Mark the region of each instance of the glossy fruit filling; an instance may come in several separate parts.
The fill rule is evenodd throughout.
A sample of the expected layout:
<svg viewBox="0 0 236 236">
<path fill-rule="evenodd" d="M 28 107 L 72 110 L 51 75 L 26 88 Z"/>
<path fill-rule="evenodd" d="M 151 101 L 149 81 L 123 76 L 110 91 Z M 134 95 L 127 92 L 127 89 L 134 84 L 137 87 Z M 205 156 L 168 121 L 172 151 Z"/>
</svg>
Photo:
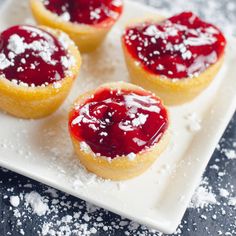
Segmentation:
<svg viewBox="0 0 236 236">
<path fill-rule="evenodd" d="M 122 0 L 44 0 L 43 3 L 46 8 L 50 11 L 58 15 L 64 20 L 76 23 L 80 23 L 84 24 L 93 25 L 99 24 L 105 21 L 110 21 L 111 23 L 118 19 L 122 11 L 123 7 Z"/>
<path fill-rule="evenodd" d="M 197 16 L 191 12 L 184 12 L 174 16 L 158 23 L 147 22 L 128 27 L 123 36 L 123 41 L 127 50 L 132 56 L 136 60 L 149 72 L 155 75 L 161 75 L 173 79 L 179 79 L 197 76 L 211 65 L 217 62 L 217 61 L 224 53 L 226 41 L 222 33 L 218 28 L 211 24 L 203 21 Z"/>
<path fill-rule="evenodd" d="M 21 25 L 19 26 L 14 26 L 1 33 L 0 38 L 0 75 L 13 82 L 27 86 L 40 86 L 59 81 L 65 77 L 65 72 L 68 68 L 70 60 L 65 49 L 60 41 L 58 40 L 51 34 L 42 29 L 26 25 Z"/>
<path fill-rule="evenodd" d="M 86 143 L 95 154 L 113 158 L 124 155 L 134 155 L 156 144 L 161 138 L 165 132 L 169 124 L 167 111 L 157 97 L 148 92 L 142 91 L 112 90 L 104 88 L 99 90 L 90 98 L 85 101 L 82 105 L 75 107 L 73 111 L 70 113 L 69 124 L 70 133 L 75 139 Z"/>
</svg>

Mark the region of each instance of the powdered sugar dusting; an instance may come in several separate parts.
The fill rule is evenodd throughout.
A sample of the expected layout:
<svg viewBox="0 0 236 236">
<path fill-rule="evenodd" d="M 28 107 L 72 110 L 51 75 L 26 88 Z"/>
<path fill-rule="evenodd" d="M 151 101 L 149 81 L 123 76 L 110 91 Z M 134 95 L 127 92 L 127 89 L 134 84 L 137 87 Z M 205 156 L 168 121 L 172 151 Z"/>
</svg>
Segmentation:
<svg viewBox="0 0 236 236">
<path fill-rule="evenodd" d="M 129 160 L 131 161 L 135 160 L 136 156 L 136 154 L 132 153 L 131 153 L 127 155 Z"/>
<path fill-rule="evenodd" d="M 11 61 L 6 57 L 7 56 L 2 53 L 0 53 L 0 69 L 3 70 L 6 68 L 7 68 L 11 65 Z"/>
<path fill-rule="evenodd" d="M 13 207 L 18 207 L 20 203 L 20 198 L 17 196 L 10 196 L 10 202 Z"/>
<path fill-rule="evenodd" d="M 236 150 L 234 149 L 222 149 L 222 151 L 228 159 L 236 159 Z"/>
<path fill-rule="evenodd" d="M 201 120 L 199 116 L 198 116 L 196 112 L 194 112 L 189 114 L 185 117 L 185 118 L 187 122 L 185 123 L 187 123 L 187 127 L 186 127 L 189 131 L 193 132 L 197 132 L 197 131 L 201 130 Z"/>
<path fill-rule="evenodd" d="M 44 199 L 36 192 L 33 191 L 28 194 L 25 195 L 25 198 L 26 204 L 31 206 L 33 211 L 33 213 L 37 214 L 39 216 L 45 215 L 48 210 L 48 206 Z"/>
<path fill-rule="evenodd" d="M 203 208 L 209 205 L 210 204 L 217 204 L 216 195 L 213 193 L 211 191 L 206 185 L 206 180 L 202 182 L 202 184 L 198 187 L 193 196 L 190 205 L 191 208 Z"/>
</svg>

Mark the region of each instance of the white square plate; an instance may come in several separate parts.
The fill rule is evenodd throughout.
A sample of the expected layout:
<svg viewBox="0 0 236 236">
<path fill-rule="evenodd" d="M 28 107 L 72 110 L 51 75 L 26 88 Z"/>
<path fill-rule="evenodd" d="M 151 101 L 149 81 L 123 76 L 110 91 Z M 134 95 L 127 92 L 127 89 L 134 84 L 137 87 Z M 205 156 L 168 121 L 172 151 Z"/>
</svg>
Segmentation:
<svg viewBox="0 0 236 236">
<path fill-rule="evenodd" d="M 159 14 L 156 10 L 134 2 L 126 1 L 126 7 L 122 18 L 112 31 L 103 46 L 95 53 L 83 56 L 83 62 L 82 71 L 70 96 L 61 108 L 50 117 L 36 121 L 20 120 L 0 112 L 0 165 L 4 167 L 61 190 L 143 224 L 150 226 L 166 233 L 173 233 L 180 222 L 203 172 L 221 136 L 234 112 L 236 104 L 236 69 L 235 65 L 236 57 L 236 39 L 229 39 L 225 62 L 221 71 L 210 87 L 191 103 L 170 109 L 172 124 L 172 139 L 168 149 L 145 174 L 132 180 L 121 182 L 104 181 L 91 174 L 87 173 L 79 164 L 74 154 L 67 130 L 67 114 L 69 106 L 78 95 L 86 90 L 94 88 L 104 82 L 122 80 L 128 81 L 128 74 L 124 62 L 120 42 L 120 38 L 125 22 L 134 17 L 140 17 L 152 14 Z M 8 0 L 0 10 L 0 30 L 12 25 L 22 23 L 32 23 L 32 18 L 26 0 Z M 190 128 L 196 128 L 199 124 L 201 119 L 201 127 L 199 131 L 192 132 Z"/>
</svg>

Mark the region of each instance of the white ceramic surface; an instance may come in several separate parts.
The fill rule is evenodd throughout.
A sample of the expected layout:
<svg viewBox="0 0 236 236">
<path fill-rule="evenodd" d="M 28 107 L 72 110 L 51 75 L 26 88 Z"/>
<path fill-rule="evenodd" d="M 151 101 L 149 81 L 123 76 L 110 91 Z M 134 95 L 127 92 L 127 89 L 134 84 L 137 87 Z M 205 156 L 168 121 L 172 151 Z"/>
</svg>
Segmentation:
<svg viewBox="0 0 236 236">
<path fill-rule="evenodd" d="M 70 96 L 64 104 L 56 113 L 49 117 L 41 120 L 35 121 L 20 120 L 0 112 L 0 165 L 4 167 L 83 199 L 133 220 L 167 233 L 173 233 L 180 222 L 194 191 L 197 186 L 207 164 L 236 107 L 236 69 L 235 65 L 236 57 L 236 39 L 229 39 L 226 57 L 224 66 L 215 80 L 206 91 L 191 103 L 170 109 L 172 123 L 171 127 L 172 133 L 172 139 L 168 149 L 145 174 L 132 180 L 121 182 L 104 181 L 85 171 L 76 160 L 67 131 L 67 112 L 72 101 L 82 92 L 94 88 L 104 82 L 122 80 L 128 81 L 128 74 L 124 62 L 120 44 L 120 38 L 123 26 L 130 18 L 135 18 L 158 13 L 153 9 L 127 0 L 123 17 L 110 34 L 103 46 L 93 54 L 84 56 L 82 71 Z M 2 30 L 14 24 L 33 22 L 26 0 L 8 0 L 2 7 L 0 11 L 0 29 Z M 189 126 L 193 125 L 187 117 L 194 112 L 201 122 L 201 131 L 189 131 Z"/>
</svg>

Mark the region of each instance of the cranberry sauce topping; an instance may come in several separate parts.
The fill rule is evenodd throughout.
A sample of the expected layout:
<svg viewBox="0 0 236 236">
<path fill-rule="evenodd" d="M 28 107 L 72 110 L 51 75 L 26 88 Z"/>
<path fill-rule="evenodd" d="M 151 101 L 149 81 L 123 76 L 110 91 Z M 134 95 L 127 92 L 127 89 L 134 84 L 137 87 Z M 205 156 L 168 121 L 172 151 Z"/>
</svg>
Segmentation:
<svg viewBox="0 0 236 236">
<path fill-rule="evenodd" d="M 213 25 L 205 22 L 191 12 L 184 12 L 159 23 L 145 23 L 127 28 L 123 37 L 123 40 L 129 53 L 148 71 L 156 75 L 162 75 L 170 78 L 174 78 L 178 79 L 196 76 L 205 70 L 211 65 L 215 63 L 223 54 L 225 49 L 226 41 L 220 30 Z"/>
<path fill-rule="evenodd" d="M 85 24 L 94 25 L 101 23 L 108 20 L 112 22 L 118 19 L 122 11 L 123 7 L 122 0 L 43 0 L 43 4 L 47 9 L 61 17 L 62 19 L 76 23 L 81 23 Z"/>
<path fill-rule="evenodd" d="M 111 158 L 124 155 L 134 155 L 158 142 L 168 127 L 168 115 L 166 110 L 163 106 L 158 98 L 154 97 L 151 93 L 142 91 L 113 90 L 107 89 L 102 89 L 97 92 L 81 106 L 74 109 L 70 115 L 69 126 L 72 136 L 81 142 L 85 142 L 91 148 L 94 153 Z"/>
<path fill-rule="evenodd" d="M 19 84 L 26 86 L 41 86 L 56 82 L 65 77 L 66 70 L 68 69 L 71 59 L 68 58 L 67 52 L 60 41 L 56 39 L 53 35 L 39 28 L 21 25 L 22 26 L 14 26 L 1 33 L 0 38 L 0 75 L 13 82 Z"/>
</svg>

